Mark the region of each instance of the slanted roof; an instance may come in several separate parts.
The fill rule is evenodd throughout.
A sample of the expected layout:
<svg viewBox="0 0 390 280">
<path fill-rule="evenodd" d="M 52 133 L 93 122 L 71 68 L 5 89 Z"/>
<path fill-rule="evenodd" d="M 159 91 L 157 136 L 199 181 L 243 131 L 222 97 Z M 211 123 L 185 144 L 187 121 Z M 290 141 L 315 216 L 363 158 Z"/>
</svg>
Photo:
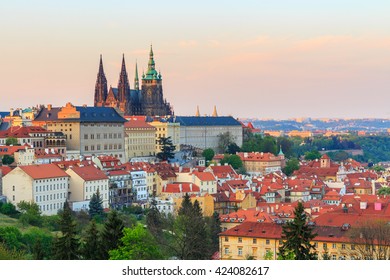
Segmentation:
<svg viewBox="0 0 390 280">
<path fill-rule="evenodd" d="M 91 122 L 108 122 L 123 123 L 127 121 L 113 108 L 109 107 L 98 107 L 76 106 L 76 111 L 80 112 L 80 118 L 65 118 L 59 119 L 57 114 L 61 111 L 60 107 L 56 108 L 52 108 L 49 110 L 48 108 L 44 108 L 39 112 L 34 121 L 61 121 L 65 122 L 68 121 Z"/>
<path fill-rule="evenodd" d="M 42 165 L 37 165 L 19 166 L 20 170 L 21 169 L 28 175 L 35 180 L 40 179 L 56 178 L 61 177 L 69 177 L 69 175 L 55 164 L 40 164 Z"/>
<path fill-rule="evenodd" d="M 241 123 L 232 117 L 230 116 L 213 117 L 209 116 L 198 117 L 186 116 L 177 116 L 176 118 L 176 122 L 179 122 L 181 126 L 240 126 L 241 128 Z"/>
<path fill-rule="evenodd" d="M 90 165 L 88 166 L 81 166 L 83 167 L 78 166 L 74 166 L 72 169 L 74 172 L 84 180 L 87 181 L 104 180 L 108 179 L 107 175 L 102 171 L 94 166 Z"/>
</svg>

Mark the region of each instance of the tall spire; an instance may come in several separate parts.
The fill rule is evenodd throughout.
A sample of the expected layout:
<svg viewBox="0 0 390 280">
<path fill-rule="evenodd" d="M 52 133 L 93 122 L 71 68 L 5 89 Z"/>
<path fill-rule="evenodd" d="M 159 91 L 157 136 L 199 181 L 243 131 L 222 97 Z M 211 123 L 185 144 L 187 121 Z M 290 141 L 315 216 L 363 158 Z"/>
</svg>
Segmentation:
<svg viewBox="0 0 390 280">
<path fill-rule="evenodd" d="M 148 69 L 146 73 L 145 77 L 143 77 L 143 79 L 152 80 L 161 79 L 159 78 L 159 74 L 155 69 L 155 65 L 154 56 L 153 52 L 152 45 L 151 45 L 150 49 L 148 65 Z"/>
<path fill-rule="evenodd" d="M 212 116 L 214 117 L 218 117 L 216 106 L 214 104 L 214 108 Z"/>
<path fill-rule="evenodd" d="M 105 101 L 107 97 L 108 92 L 107 89 L 107 81 L 104 72 L 102 59 L 102 55 L 100 54 L 99 68 L 96 82 L 95 87 L 94 106 L 102 106 L 102 105 Z"/>
<path fill-rule="evenodd" d="M 197 106 L 197 107 L 196 115 L 194 116 L 199 117 L 200 115 L 199 106 Z"/>
<path fill-rule="evenodd" d="M 136 61 L 135 69 L 135 73 L 134 84 L 135 90 L 139 90 L 139 85 L 138 70 L 137 63 Z"/>
<path fill-rule="evenodd" d="M 121 71 L 119 80 L 118 85 L 118 101 L 121 102 L 125 102 L 126 100 L 130 95 L 130 88 L 127 74 L 125 62 L 124 54 L 123 54 Z"/>
</svg>

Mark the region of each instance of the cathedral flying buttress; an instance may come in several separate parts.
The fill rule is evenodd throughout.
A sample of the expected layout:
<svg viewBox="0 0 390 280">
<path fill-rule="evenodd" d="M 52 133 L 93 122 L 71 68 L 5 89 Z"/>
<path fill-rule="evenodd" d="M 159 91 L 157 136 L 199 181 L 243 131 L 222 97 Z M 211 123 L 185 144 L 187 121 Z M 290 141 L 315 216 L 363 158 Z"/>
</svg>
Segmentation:
<svg viewBox="0 0 390 280">
<path fill-rule="evenodd" d="M 102 56 L 100 58 L 99 68 L 95 87 L 94 106 L 101 107 L 113 107 L 118 109 L 126 115 L 132 115 L 161 116 L 172 115 L 173 111 L 170 105 L 164 98 L 162 84 L 162 75 L 155 70 L 155 64 L 153 50 L 151 45 L 149 56 L 148 68 L 147 72 L 142 74 L 141 88 L 139 87 L 138 68 L 136 63 L 135 70 L 134 89 L 130 89 L 130 85 L 127 74 L 124 55 L 122 58 L 122 65 L 117 88 L 107 87 L 107 79 L 106 79 L 103 67 Z"/>
</svg>

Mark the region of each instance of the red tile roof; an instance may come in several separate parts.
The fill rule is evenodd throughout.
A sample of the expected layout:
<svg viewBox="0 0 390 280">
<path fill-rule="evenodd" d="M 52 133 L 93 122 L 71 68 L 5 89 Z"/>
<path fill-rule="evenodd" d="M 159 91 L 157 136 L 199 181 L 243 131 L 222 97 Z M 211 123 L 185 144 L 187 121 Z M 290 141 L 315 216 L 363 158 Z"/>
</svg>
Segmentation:
<svg viewBox="0 0 390 280">
<path fill-rule="evenodd" d="M 220 233 L 221 236 L 231 236 L 250 237 L 261 238 L 280 239 L 282 232 L 282 226 L 272 223 L 247 222 L 246 222 Z"/>
<path fill-rule="evenodd" d="M 210 172 L 203 172 L 195 171 L 191 173 L 193 174 L 197 177 L 202 181 L 216 181 L 216 179 L 212 173 Z"/>
<path fill-rule="evenodd" d="M 71 169 L 79 176 L 84 180 L 87 181 L 103 180 L 108 179 L 107 175 L 104 172 L 97 168 L 91 165 L 89 166 L 84 166 L 82 167 L 76 166 L 72 168 Z"/>
<path fill-rule="evenodd" d="M 25 146 L 0 146 L 0 156 L 6 155 L 10 155 L 11 156 L 16 152 L 20 150 L 25 150 Z"/>
<path fill-rule="evenodd" d="M 142 128 L 150 130 L 156 130 L 156 128 L 148 123 L 144 120 L 130 120 L 126 122 L 125 121 L 124 127 L 128 129 L 137 128 Z"/>
<path fill-rule="evenodd" d="M 12 168 L 8 166 L 0 166 L 0 168 L 2 172 L 2 176 L 3 176 L 7 175 L 11 170 L 12 172 Z"/>
<path fill-rule="evenodd" d="M 28 175 L 32 178 L 36 180 L 37 179 L 45 179 L 52 178 L 65 177 L 69 177 L 69 175 L 55 164 L 40 164 L 42 165 L 37 165 L 19 166 L 20 170 L 21 169 Z"/>
<path fill-rule="evenodd" d="M 200 188 L 196 184 L 190 183 L 170 183 L 172 184 L 167 184 L 163 187 L 162 192 L 165 193 L 196 193 L 200 192 Z"/>
<path fill-rule="evenodd" d="M 6 130 L 2 131 L 0 131 L 0 138 L 6 138 L 10 137 L 19 138 L 26 138 L 30 137 L 30 133 L 50 133 L 49 131 L 39 126 L 13 126 L 15 127 L 11 127 Z"/>
</svg>

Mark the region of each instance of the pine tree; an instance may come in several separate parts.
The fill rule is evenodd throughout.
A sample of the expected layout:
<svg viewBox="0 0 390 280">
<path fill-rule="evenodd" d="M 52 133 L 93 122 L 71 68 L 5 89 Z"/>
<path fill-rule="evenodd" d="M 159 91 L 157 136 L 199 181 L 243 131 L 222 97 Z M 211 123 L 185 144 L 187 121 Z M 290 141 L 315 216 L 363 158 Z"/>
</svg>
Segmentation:
<svg viewBox="0 0 390 280">
<path fill-rule="evenodd" d="M 163 218 L 161 214 L 157 208 L 156 203 L 155 197 L 153 197 L 151 202 L 151 206 L 147 214 L 146 219 L 146 223 L 147 227 L 150 232 L 156 239 L 160 239 L 162 236 L 163 222 Z"/>
<path fill-rule="evenodd" d="M 197 200 L 193 205 L 187 193 L 183 200 L 177 216 L 174 222 L 172 231 L 174 240 L 173 249 L 176 253 L 177 257 L 183 260 L 191 260 L 210 259 L 210 252 L 209 248 L 210 240 L 207 231 L 205 219 L 203 218 L 201 209 Z"/>
<path fill-rule="evenodd" d="M 98 217 L 102 217 L 104 213 L 103 205 L 103 201 L 100 194 L 99 189 L 97 189 L 96 193 L 93 194 L 89 204 L 89 214 L 91 218 Z"/>
<path fill-rule="evenodd" d="M 72 210 L 71 210 L 67 201 L 65 201 L 63 209 L 59 214 L 60 218 L 59 225 L 60 230 L 62 234 L 61 236 L 57 237 L 54 243 L 54 258 L 61 260 L 74 260 L 79 259 L 79 241 L 77 235 L 77 226 L 75 221 L 72 215 Z"/>
<path fill-rule="evenodd" d="M 102 244 L 95 220 L 91 220 L 86 232 L 85 244 L 83 245 L 82 254 L 84 259 L 91 260 L 99 260 L 103 258 Z"/>
<path fill-rule="evenodd" d="M 296 260 L 311 260 L 316 259 L 315 247 L 314 244 L 310 244 L 311 240 L 317 235 L 312 232 L 312 228 L 307 224 L 306 219 L 306 214 L 303 205 L 300 201 L 294 211 L 295 217 L 293 221 L 290 221 L 283 225 L 282 233 L 282 237 L 283 241 L 279 249 L 279 258 L 283 259 L 287 259 L 291 257 L 291 254 L 293 254 Z"/>
<path fill-rule="evenodd" d="M 117 211 L 113 210 L 109 213 L 107 220 L 104 225 L 104 227 L 102 233 L 102 244 L 104 245 L 103 254 L 103 259 L 108 259 L 109 257 L 109 251 L 115 249 L 117 249 L 120 244 L 121 244 L 120 241 L 123 236 L 123 232 L 124 226 L 123 222 L 120 218 Z"/>
<path fill-rule="evenodd" d="M 158 142 L 161 147 L 161 152 L 159 152 L 156 156 L 163 161 L 166 161 L 170 159 L 174 158 L 174 152 L 176 148 L 173 144 L 171 138 L 172 137 L 160 137 L 158 140 Z"/>
<path fill-rule="evenodd" d="M 44 258 L 44 250 L 41 239 L 39 237 L 34 244 L 33 249 L 32 247 L 32 252 L 34 260 L 43 260 Z"/>
<path fill-rule="evenodd" d="M 219 232 L 220 234 L 222 230 L 221 227 L 221 223 L 219 215 L 217 212 L 214 212 L 212 217 L 210 217 L 209 222 L 209 228 L 210 240 L 211 244 L 210 249 L 211 254 L 213 254 L 219 250 Z"/>
</svg>

